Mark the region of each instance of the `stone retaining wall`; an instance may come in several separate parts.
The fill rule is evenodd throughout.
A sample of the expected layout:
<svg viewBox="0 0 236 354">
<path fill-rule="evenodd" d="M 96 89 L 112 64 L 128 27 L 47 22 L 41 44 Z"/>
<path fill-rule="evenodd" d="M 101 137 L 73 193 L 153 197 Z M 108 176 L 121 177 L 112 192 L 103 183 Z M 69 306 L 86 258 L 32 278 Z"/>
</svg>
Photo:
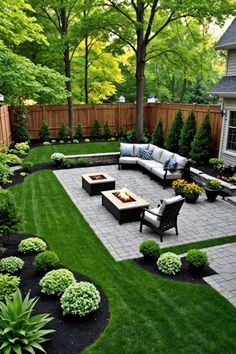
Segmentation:
<svg viewBox="0 0 236 354">
<path fill-rule="evenodd" d="M 90 154 L 72 155 L 67 155 L 66 154 L 65 159 L 72 159 L 77 161 L 78 163 L 80 158 L 87 158 L 91 160 L 93 165 L 103 165 L 118 164 L 119 160 L 120 154 L 119 152 L 113 152 L 111 153 L 102 153 Z"/>
</svg>

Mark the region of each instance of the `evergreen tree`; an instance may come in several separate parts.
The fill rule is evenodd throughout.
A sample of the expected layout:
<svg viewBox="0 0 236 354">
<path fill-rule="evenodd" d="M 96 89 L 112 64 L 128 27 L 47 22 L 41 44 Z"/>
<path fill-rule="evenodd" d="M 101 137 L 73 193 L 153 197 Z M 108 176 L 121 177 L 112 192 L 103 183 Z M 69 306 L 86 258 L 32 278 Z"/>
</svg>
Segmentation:
<svg viewBox="0 0 236 354">
<path fill-rule="evenodd" d="M 15 141 L 18 142 L 25 142 L 30 140 L 30 137 L 28 129 L 26 114 L 27 112 L 26 108 L 22 106 L 21 108 L 20 106 L 18 113 L 17 111 L 17 115 L 15 125 Z"/>
<path fill-rule="evenodd" d="M 196 119 L 193 110 L 190 110 L 189 113 L 188 117 L 182 128 L 179 143 L 179 151 L 180 155 L 187 157 L 189 157 L 190 152 L 191 148 L 191 144 L 193 141 L 196 131 Z"/>
<path fill-rule="evenodd" d="M 172 122 L 167 133 L 167 135 L 165 141 L 165 148 L 170 151 L 176 153 L 178 153 L 179 149 L 179 142 L 181 131 L 183 125 L 182 114 L 181 110 L 180 109 L 176 111 L 176 114 L 173 121 Z"/>
<path fill-rule="evenodd" d="M 93 126 L 91 132 L 91 136 L 95 138 L 97 138 L 101 136 L 101 131 L 100 124 L 97 118 L 95 118 Z"/>
<path fill-rule="evenodd" d="M 198 163 L 207 163 L 211 155 L 212 145 L 212 135 L 210 123 L 210 117 L 209 112 L 207 112 L 203 120 L 201 125 L 199 126 L 197 130 L 193 141 L 191 145 L 190 158 L 194 161 Z"/>
<path fill-rule="evenodd" d="M 152 136 L 152 144 L 157 145 L 159 147 L 163 147 L 164 145 L 164 141 L 163 124 L 161 118 L 157 123 L 154 129 Z"/>
<path fill-rule="evenodd" d="M 39 132 L 40 137 L 43 141 L 47 141 L 50 137 L 50 133 L 48 125 L 45 121 L 43 121 Z"/>
<path fill-rule="evenodd" d="M 106 120 L 105 124 L 104 125 L 104 135 L 105 139 L 108 139 L 111 135 L 111 133 L 108 121 Z"/>
<path fill-rule="evenodd" d="M 80 124 L 78 124 L 76 131 L 76 135 L 75 135 L 78 139 L 82 139 L 83 137 L 83 132 L 82 128 Z"/>
<path fill-rule="evenodd" d="M 58 134 L 58 138 L 61 140 L 63 140 L 67 138 L 69 134 L 69 128 L 63 123 L 61 127 L 59 129 Z"/>
</svg>

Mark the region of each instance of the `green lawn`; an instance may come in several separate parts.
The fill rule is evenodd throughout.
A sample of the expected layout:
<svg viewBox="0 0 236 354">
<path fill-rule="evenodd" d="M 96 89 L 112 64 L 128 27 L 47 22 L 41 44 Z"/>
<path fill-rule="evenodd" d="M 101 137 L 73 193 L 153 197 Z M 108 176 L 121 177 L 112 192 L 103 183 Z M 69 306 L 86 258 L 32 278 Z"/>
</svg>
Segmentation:
<svg viewBox="0 0 236 354">
<path fill-rule="evenodd" d="M 22 231 L 44 237 L 47 241 L 50 249 L 58 253 L 63 264 L 74 270 L 89 276 L 92 280 L 103 288 L 109 300 L 111 315 L 110 322 L 103 333 L 96 342 L 87 349 L 85 353 L 103 354 L 105 353 L 120 354 L 181 353 L 236 353 L 236 310 L 230 303 L 210 287 L 166 280 L 155 276 L 141 269 L 132 261 L 115 262 L 68 196 L 51 171 L 41 171 L 28 176 L 21 185 L 17 185 L 11 188 L 27 223 L 23 226 Z"/>
<path fill-rule="evenodd" d="M 72 155 L 85 154 L 96 153 L 115 152 L 119 152 L 119 141 L 112 141 L 110 142 L 92 142 L 88 143 L 70 144 L 60 144 L 45 146 L 36 147 L 30 150 L 29 154 L 25 159 L 25 161 L 29 161 L 35 164 L 51 162 L 50 158 L 53 153 L 58 152 L 62 153 L 65 155 Z"/>
</svg>

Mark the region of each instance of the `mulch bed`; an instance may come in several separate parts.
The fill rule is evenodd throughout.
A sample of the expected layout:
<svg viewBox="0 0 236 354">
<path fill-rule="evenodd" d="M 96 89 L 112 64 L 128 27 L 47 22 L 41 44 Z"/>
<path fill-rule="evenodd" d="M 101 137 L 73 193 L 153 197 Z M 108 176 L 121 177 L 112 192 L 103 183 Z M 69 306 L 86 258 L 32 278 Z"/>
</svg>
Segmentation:
<svg viewBox="0 0 236 354">
<path fill-rule="evenodd" d="M 181 259 L 182 265 L 180 272 L 176 273 L 176 275 L 167 275 L 159 271 L 158 269 L 155 261 L 148 261 L 143 258 L 145 257 L 141 257 L 134 260 L 137 265 L 157 276 L 171 280 L 186 282 L 196 283 L 204 285 L 208 285 L 203 279 L 203 277 L 211 276 L 212 275 L 217 274 L 215 271 L 208 266 L 206 266 L 200 271 L 191 271 L 188 266 L 186 259 L 186 257 L 182 257 Z"/>
<path fill-rule="evenodd" d="M 200 170 L 206 174 L 207 174 L 213 177 L 222 179 L 222 177 L 232 177 L 235 172 L 232 170 L 219 171 L 213 170 L 211 166 L 209 165 L 194 165 L 191 167 L 193 167 Z"/>
<path fill-rule="evenodd" d="M 23 294 L 26 295 L 30 289 L 30 297 L 40 297 L 35 307 L 35 313 L 50 313 L 54 318 L 47 326 L 47 328 L 51 328 L 57 331 L 48 336 L 51 340 L 42 345 L 48 354 L 77 354 L 81 352 L 98 338 L 108 323 L 110 316 L 108 302 L 107 298 L 101 288 L 95 284 L 99 291 L 101 296 L 101 302 L 98 310 L 82 318 L 74 316 L 63 316 L 60 306 L 59 297 L 53 296 L 49 296 L 40 292 L 39 282 L 44 273 L 38 271 L 33 264 L 35 255 L 24 255 L 18 252 L 17 247 L 21 240 L 30 236 L 26 235 L 13 234 L 10 238 L 9 244 L 3 246 L 6 248 L 3 256 L 17 256 L 23 259 L 25 263 L 22 271 L 18 274 L 21 278 L 20 288 Z M 91 282 L 91 280 L 84 276 L 74 272 L 73 273 L 77 281 L 86 281 Z"/>
</svg>

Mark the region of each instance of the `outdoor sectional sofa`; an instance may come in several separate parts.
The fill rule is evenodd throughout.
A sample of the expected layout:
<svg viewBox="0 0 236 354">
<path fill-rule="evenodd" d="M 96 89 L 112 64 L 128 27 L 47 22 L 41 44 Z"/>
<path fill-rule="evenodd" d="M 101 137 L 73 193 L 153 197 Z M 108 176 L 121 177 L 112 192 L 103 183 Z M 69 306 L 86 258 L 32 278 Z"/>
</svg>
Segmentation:
<svg viewBox="0 0 236 354">
<path fill-rule="evenodd" d="M 165 189 L 167 179 L 168 180 L 174 180 L 182 177 L 184 172 L 189 171 L 189 164 L 188 159 L 177 154 L 156 146 L 152 144 L 138 144 L 120 143 L 120 155 L 118 167 L 120 170 L 123 165 L 133 165 L 141 168 L 149 173 L 152 179 L 153 175 L 159 177 L 163 182 L 163 188 Z M 170 162 L 174 162 L 174 166 L 169 165 Z"/>
</svg>

